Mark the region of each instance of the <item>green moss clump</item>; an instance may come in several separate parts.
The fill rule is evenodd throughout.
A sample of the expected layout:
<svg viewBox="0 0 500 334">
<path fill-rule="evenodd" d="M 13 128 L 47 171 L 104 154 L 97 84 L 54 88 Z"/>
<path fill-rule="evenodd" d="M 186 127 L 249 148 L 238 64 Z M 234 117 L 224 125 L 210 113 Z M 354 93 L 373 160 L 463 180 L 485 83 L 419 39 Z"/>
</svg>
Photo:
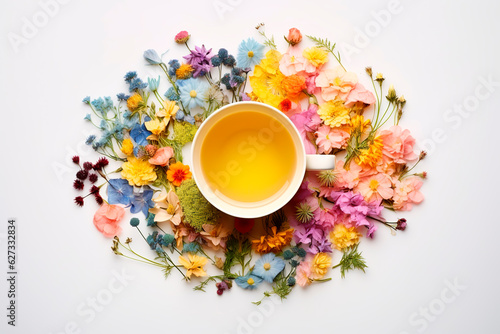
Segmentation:
<svg viewBox="0 0 500 334">
<path fill-rule="evenodd" d="M 198 128 L 196 125 L 191 124 L 187 122 L 181 122 L 175 121 L 173 127 L 175 136 L 175 140 L 180 143 L 181 146 L 183 146 L 194 139 L 194 137 Z"/>
<path fill-rule="evenodd" d="M 184 214 L 185 221 L 197 231 L 201 231 L 204 224 L 208 224 L 215 225 L 219 217 L 219 211 L 205 199 L 193 179 L 189 179 L 181 183 L 176 192 L 179 198 L 180 204 Z"/>
</svg>

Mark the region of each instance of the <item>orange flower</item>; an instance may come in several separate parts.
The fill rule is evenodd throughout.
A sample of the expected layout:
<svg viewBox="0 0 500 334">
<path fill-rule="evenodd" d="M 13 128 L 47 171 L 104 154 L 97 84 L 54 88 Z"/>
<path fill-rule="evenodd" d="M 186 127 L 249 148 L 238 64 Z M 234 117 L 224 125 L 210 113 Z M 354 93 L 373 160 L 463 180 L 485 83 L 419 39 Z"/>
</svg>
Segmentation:
<svg viewBox="0 0 500 334">
<path fill-rule="evenodd" d="M 306 88 L 305 77 L 301 76 L 295 74 L 290 76 L 285 77 L 282 81 L 282 87 L 287 94 L 288 97 L 293 98 L 297 98 Z"/>
<path fill-rule="evenodd" d="M 175 186 L 179 186 L 182 182 L 186 180 L 191 179 L 192 175 L 190 171 L 189 166 L 185 165 L 180 162 L 175 162 L 177 163 L 172 164 L 167 172 L 167 179 L 175 185 Z"/>
<path fill-rule="evenodd" d="M 111 238 L 121 233 L 121 229 L 120 222 L 123 218 L 125 214 L 125 210 L 121 207 L 117 205 L 111 205 L 104 203 L 97 211 L 94 216 L 93 222 L 96 228 L 107 237 Z"/>
<path fill-rule="evenodd" d="M 261 236 L 261 238 L 256 240 L 252 240 L 254 250 L 257 252 L 262 254 L 272 252 L 277 253 L 281 252 L 283 248 L 290 244 L 293 237 L 293 233 L 294 229 L 292 228 L 283 231 L 277 232 L 277 227 L 273 225 L 272 230 L 272 235 Z"/>
</svg>

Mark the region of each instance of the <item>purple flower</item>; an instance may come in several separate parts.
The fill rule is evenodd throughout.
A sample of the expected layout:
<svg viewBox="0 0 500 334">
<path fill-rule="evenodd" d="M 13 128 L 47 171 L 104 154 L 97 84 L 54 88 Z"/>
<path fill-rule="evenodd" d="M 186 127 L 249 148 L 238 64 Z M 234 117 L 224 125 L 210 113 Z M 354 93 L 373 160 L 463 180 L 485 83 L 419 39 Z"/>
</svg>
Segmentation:
<svg viewBox="0 0 500 334">
<path fill-rule="evenodd" d="M 328 238 L 328 233 L 324 231 L 321 225 L 318 221 L 312 221 L 312 222 L 298 226 L 295 231 L 294 237 L 296 244 L 303 244 L 306 251 L 309 253 L 315 254 L 319 252 L 332 252 L 331 248 L 331 244 Z"/>
<path fill-rule="evenodd" d="M 195 50 L 191 50 L 189 55 L 183 57 L 187 62 L 188 64 L 192 66 L 194 70 L 193 77 L 195 78 L 204 75 L 210 71 L 211 65 L 210 60 L 214 56 L 210 54 L 212 49 L 207 50 L 203 44 L 201 48 L 196 45 Z"/>
</svg>

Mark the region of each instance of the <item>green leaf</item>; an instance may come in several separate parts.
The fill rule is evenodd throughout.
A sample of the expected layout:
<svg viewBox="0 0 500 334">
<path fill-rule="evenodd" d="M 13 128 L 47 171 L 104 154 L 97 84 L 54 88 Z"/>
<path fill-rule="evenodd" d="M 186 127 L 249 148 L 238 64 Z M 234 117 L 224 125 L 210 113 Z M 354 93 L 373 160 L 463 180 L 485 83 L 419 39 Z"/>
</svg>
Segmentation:
<svg viewBox="0 0 500 334">
<path fill-rule="evenodd" d="M 367 267 L 366 263 L 360 252 L 358 252 L 358 244 L 354 245 L 356 246 L 352 246 L 346 249 L 340 262 L 341 277 L 345 279 L 345 273 L 350 270 L 354 269 L 358 269 L 364 272 Z"/>
</svg>

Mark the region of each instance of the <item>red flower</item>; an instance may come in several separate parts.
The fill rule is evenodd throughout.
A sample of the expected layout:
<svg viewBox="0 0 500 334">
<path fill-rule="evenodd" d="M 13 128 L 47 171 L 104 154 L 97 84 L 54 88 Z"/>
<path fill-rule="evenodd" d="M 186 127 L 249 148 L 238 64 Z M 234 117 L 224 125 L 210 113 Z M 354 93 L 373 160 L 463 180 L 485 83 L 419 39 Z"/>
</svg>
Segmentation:
<svg viewBox="0 0 500 334">
<path fill-rule="evenodd" d="M 77 198 L 76 196 L 74 200 L 77 205 L 82 207 L 84 205 L 84 201 L 83 197 L 79 196 Z"/>
<path fill-rule="evenodd" d="M 77 178 L 83 181 L 84 180 L 87 178 L 88 174 L 89 173 L 85 170 L 81 170 L 77 172 L 76 175 Z"/>
<path fill-rule="evenodd" d="M 239 232 L 243 234 L 247 233 L 251 231 L 255 223 L 255 220 L 253 219 L 235 218 L 234 225 L 235 229 Z"/>
<path fill-rule="evenodd" d="M 83 164 L 83 168 L 87 171 L 91 170 L 93 167 L 92 163 L 88 162 L 84 162 Z"/>
<path fill-rule="evenodd" d="M 95 194 L 95 199 L 98 204 L 101 205 L 103 204 L 103 199 L 99 194 Z"/>
<path fill-rule="evenodd" d="M 79 164 L 79 156 L 73 156 L 72 161 L 74 162 L 72 163 Z"/>
<path fill-rule="evenodd" d="M 90 174 L 89 176 L 89 180 L 92 184 L 93 183 L 97 182 L 98 178 L 97 174 Z"/>
<path fill-rule="evenodd" d="M 99 187 L 98 187 L 94 185 L 91 188 L 90 193 L 93 194 L 99 194 L 99 189 L 100 191 Z"/>
<path fill-rule="evenodd" d="M 292 105 L 290 100 L 288 99 L 284 99 L 284 100 L 280 102 L 279 107 L 280 110 L 284 112 L 288 112 L 291 109 Z"/>
<path fill-rule="evenodd" d="M 84 184 L 81 180 L 77 179 L 76 179 L 73 184 L 73 187 L 78 190 L 82 190 L 84 188 Z"/>
</svg>

